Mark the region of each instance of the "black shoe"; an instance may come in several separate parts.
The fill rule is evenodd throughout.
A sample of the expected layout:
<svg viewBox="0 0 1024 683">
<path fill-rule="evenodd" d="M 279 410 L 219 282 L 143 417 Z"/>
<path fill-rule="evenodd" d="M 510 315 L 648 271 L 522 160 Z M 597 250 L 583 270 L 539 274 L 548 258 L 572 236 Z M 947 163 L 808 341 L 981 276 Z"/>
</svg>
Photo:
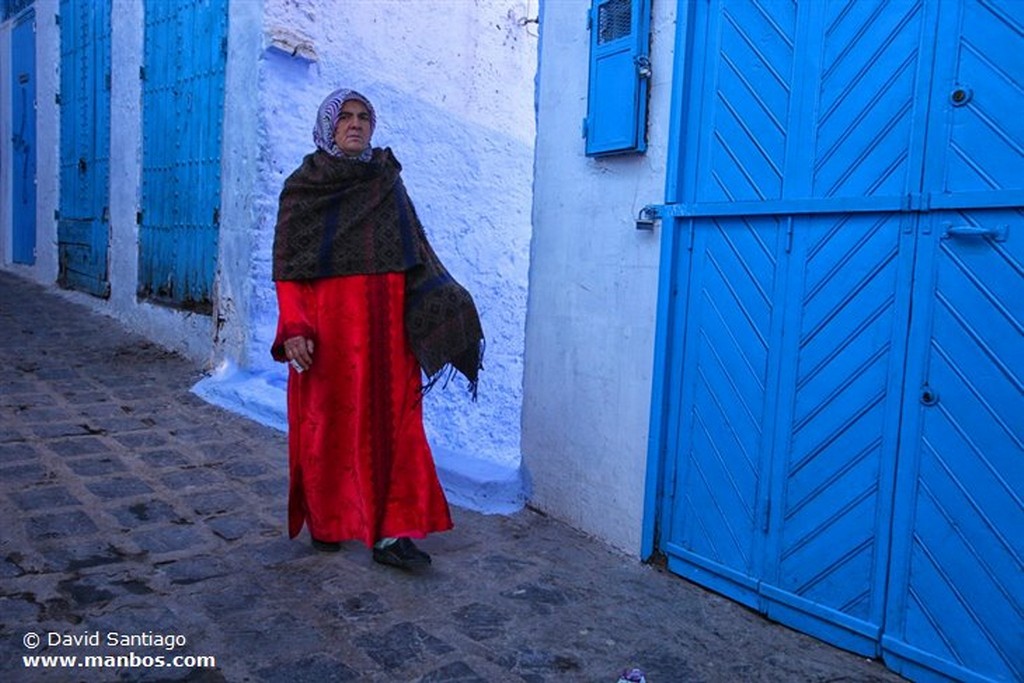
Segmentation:
<svg viewBox="0 0 1024 683">
<path fill-rule="evenodd" d="M 322 541 L 311 537 L 311 542 L 314 549 L 325 552 L 337 552 L 341 550 L 342 543 L 338 542 L 334 542 Z"/>
<path fill-rule="evenodd" d="M 403 536 L 384 548 L 374 547 L 372 555 L 375 562 L 404 569 L 412 569 L 424 567 L 431 563 L 430 555 L 416 547 L 412 540 Z"/>
</svg>

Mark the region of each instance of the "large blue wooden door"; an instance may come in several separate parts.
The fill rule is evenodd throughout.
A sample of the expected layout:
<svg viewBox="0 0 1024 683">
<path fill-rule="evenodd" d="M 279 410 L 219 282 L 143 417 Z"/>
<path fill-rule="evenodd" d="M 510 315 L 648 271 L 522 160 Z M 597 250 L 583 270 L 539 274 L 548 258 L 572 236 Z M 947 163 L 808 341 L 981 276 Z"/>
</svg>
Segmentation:
<svg viewBox="0 0 1024 683">
<path fill-rule="evenodd" d="M 680 6 L 692 12 L 688 105 L 679 164 L 679 203 L 671 207 L 676 281 L 661 292 L 671 319 L 661 328 L 683 344 L 668 355 L 663 501 L 658 522 L 659 542 L 671 569 L 803 630 L 855 651 L 885 656 L 909 672 L 1011 680 L 1021 677 L 1024 636 L 1024 537 L 1024 489 L 1022 256 L 1014 231 L 1023 229 L 1024 143 L 1020 73 L 1024 73 L 1024 5 L 1013 0 L 764 2 L 714 0 Z"/>
<path fill-rule="evenodd" d="M 36 90 L 35 47 L 35 10 L 30 10 L 17 19 L 13 29 L 11 41 L 12 57 L 11 65 L 12 101 L 13 224 L 12 245 L 12 262 L 31 265 L 35 263 L 36 233 Z"/>
<path fill-rule="evenodd" d="M 143 173 L 138 295 L 151 301 L 203 313 L 210 313 L 217 252 L 221 182 L 220 174 L 227 20 L 227 0 L 151 0 L 146 3 L 145 65 L 143 72 Z"/>
<path fill-rule="evenodd" d="M 61 160 L 61 190 L 58 228 L 59 272 L 58 281 L 61 286 L 80 290 L 104 297 L 109 296 L 108 260 L 109 240 L 110 68 L 110 0 L 61 0 L 61 88 L 60 92 Z"/>
<path fill-rule="evenodd" d="M 886 658 L 911 677 L 925 678 L 934 670 L 962 680 L 1024 681 L 1024 250 L 1024 65 L 1024 4 L 1013 0 L 971 0 L 941 4 L 925 174 L 930 208 L 918 245 L 912 325 L 897 490 L 890 594 L 884 642 Z"/>
<path fill-rule="evenodd" d="M 775 617 L 860 652 L 875 653 L 883 620 L 892 491 L 917 216 L 907 199 L 919 193 L 920 148 L 913 150 L 914 120 L 923 114 L 916 79 L 925 18 L 915 2 L 890 3 L 882 16 L 874 3 L 754 3 L 740 0 L 696 4 L 694 17 L 698 39 L 694 46 L 697 115 L 690 118 L 686 138 L 697 141 L 697 152 L 684 157 L 689 238 L 681 240 L 681 308 L 676 318 L 683 344 L 673 443 L 663 543 L 672 568 Z M 869 36 L 891 35 L 880 47 Z"/>
</svg>

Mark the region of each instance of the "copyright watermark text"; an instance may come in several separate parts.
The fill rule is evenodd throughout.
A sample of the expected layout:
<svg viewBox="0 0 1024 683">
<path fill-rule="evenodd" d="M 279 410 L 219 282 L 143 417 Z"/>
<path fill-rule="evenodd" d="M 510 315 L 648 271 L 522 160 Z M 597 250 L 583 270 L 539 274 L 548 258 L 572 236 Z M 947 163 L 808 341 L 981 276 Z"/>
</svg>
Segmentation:
<svg viewBox="0 0 1024 683">
<path fill-rule="evenodd" d="M 21 656 L 24 668 L 97 668 L 101 669 L 148 668 L 216 668 L 216 657 L 211 655 L 176 654 L 188 646 L 188 638 L 182 634 L 148 631 L 129 633 L 110 631 L 88 631 L 73 633 L 51 631 L 41 632 L 30 631 L 23 634 L 22 643 L 25 649 L 34 653 Z M 55 654 L 52 650 L 77 652 L 74 654 Z"/>
</svg>

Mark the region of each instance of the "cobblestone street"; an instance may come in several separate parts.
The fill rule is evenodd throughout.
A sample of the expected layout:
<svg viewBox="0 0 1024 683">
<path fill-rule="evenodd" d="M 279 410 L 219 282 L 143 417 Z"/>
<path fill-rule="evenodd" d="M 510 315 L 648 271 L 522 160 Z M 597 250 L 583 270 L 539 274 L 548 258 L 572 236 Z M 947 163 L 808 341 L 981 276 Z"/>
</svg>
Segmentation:
<svg viewBox="0 0 1024 683">
<path fill-rule="evenodd" d="M 425 573 L 409 574 L 374 564 L 367 549 L 351 542 L 339 553 L 317 553 L 305 534 L 291 542 L 285 532 L 287 474 L 285 435 L 202 402 L 188 390 L 203 374 L 195 364 L 124 331 L 120 324 L 11 274 L 0 272 L 0 513 L 4 517 L 0 567 L 0 677 L 5 681 L 235 681 L 616 682 L 624 668 L 643 668 L 649 683 L 777 681 L 902 681 L 878 663 L 836 649 L 776 624 L 657 568 L 647 566 L 534 511 L 491 517 L 455 508 L 455 530 L 423 541 L 435 562 Z M 86 655 L 130 655 L 138 657 L 215 656 L 216 666 L 81 668 Z M 76 667 L 26 668 L 24 655 L 77 655 Z M 147 635 L 149 644 L 109 645 L 110 634 Z M 53 644 L 51 632 L 80 640 Z M 41 635 L 41 646 L 32 649 L 28 632 Z M 166 642 L 168 635 L 184 636 L 185 645 Z"/>
</svg>

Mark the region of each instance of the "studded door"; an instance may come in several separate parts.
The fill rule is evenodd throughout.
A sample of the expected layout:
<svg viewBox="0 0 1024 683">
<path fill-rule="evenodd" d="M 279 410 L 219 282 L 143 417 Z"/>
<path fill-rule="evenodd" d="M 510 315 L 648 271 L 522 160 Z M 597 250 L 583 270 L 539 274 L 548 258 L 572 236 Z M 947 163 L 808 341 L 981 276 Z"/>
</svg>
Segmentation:
<svg viewBox="0 0 1024 683">
<path fill-rule="evenodd" d="M 143 179 L 139 234 L 140 244 L 138 296 L 154 302 L 203 313 L 211 313 L 218 240 L 221 152 L 227 24 L 227 0 L 148 0 L 145 9 L 145 60 L 143 70 Z"/>
<path fill-rule="evenodd" d="M 109 242 L 110 72 L 110 0 L 60 0 L 61 63 L 60 118 L 60 167 L 61 189 L 58 227 L 59 285 L 104 297 L 109 296 L 108 260 Z"/>
</svg>

